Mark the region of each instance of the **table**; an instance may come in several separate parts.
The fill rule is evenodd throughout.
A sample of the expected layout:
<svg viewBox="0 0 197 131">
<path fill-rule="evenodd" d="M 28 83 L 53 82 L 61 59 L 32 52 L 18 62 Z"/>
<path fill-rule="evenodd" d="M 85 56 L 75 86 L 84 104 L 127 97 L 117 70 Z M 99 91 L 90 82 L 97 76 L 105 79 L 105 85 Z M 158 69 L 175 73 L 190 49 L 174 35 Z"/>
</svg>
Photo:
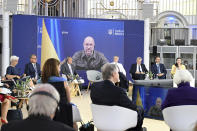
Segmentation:
<svg viewBox="0 0 197 131">
<path fill-rule="evenodd" d="M 69 81 L 69 87 L 71 87 L 70 93 L 71 91 L 71 96 L 77 96 L 77 93 L 79 93 L 81 99 L 82 97 L 81 92 L 79 86 L 79 84 L 83 84 L 85 82 L 83 80 L 79 81 L 81 80 L 77 81 L 79 80 L 72 80 L 74 81 Z"/>
<path fill-rule="evenodd" d="M 137 106 L 141 106 L 144 108 L 145 116 L 146 117 L 157 119 L 163 119 L 161 109 L 160 107 L 163 101 L 164 101 L 167 94 L 168 90 L 169 89 L 173 87 L 173 83 L 171 79 L 170 80 L 166 79 L 167 80 L 138 80 L 134 82 L 132 99 L 136 104 Z M 152 108 L 154 111 L 155 109 L 155 113 L 151 113 Z M 157 106 L 156 105 L 156 101 L 158 101 Z M 159 115 L 156 115 L 157 114 Z"/>
<path fill-rule="evenodd" d="M 21 109 L 24 102 L 25 102 L 26 106 L 28 106 L 28 102 L 29 98 L 27 97 L 18 97 L 16 98 L 20 101 L 19 104 L 18 109 Z"/>
<path fill-rule="evenodd" d="M 20 109 L 21 109 L 24 102 L 25 102 L 26 106 L 28 106 L 28 102 L 29 98 L 28 95 L 31 91 L 32 90 L 27 90 L 26 92 L 25 90 L 25 95 L 27 96 L 23 97 L 15 97 L 20 101 L 18 107 Z"/>
</svg>

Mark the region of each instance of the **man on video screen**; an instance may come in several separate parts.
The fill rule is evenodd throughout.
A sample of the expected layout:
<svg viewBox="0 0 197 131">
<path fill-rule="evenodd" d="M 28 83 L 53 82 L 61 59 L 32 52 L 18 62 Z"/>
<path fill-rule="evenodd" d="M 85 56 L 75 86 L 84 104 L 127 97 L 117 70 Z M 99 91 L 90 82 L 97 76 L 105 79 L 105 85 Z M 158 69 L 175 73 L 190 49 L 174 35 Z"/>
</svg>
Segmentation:
<svg viewBox="0 0 197 131">
<path fill-rule="evenodd" d="M 94 38 L 90 36 L 87 36 L 84 40 L 83 44 L 84 50 L 76 52 L 73 56 L 72 58 L 73 60 L 73 65 L 75 66 L 76 70 L 100 70 L 102 66 L 106 63 L 108 63 L 108 61 L 104 55 L 104 54 L 95 50 L 94 49 L 95 45 Z"/>
</svg>

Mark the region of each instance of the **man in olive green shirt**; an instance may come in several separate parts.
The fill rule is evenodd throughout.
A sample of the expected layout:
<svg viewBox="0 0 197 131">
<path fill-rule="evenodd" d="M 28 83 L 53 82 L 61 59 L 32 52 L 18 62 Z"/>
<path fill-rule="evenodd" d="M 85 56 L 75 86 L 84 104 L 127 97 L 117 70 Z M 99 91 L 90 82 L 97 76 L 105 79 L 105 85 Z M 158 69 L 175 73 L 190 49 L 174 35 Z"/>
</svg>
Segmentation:
<svg viewBox="0 0 197 131">
<path fill-rule="evenodd" d="M 84 40 L 83 44 L 84 48 L 84 50 L 76 52 L 73 56 L 72 58 L 73 60 L 73 65 L 74 65 L 76 70 L 100 70 L 103 65 L 107 63 L 108 63 L 108 61 L 106 57 L 105 58 L 104 54 L 95 50 L 94 51 L 95 43 L 93 37 L 89 36 L 87 36 Z"/>
</svg>

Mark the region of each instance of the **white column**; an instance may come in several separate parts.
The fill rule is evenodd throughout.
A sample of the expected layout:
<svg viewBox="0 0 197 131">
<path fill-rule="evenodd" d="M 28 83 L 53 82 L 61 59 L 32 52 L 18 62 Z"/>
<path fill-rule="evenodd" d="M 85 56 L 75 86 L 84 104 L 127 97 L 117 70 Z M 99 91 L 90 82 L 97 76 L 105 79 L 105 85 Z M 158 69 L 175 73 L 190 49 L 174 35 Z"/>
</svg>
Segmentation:
<svg viewBox="0 0 197 131">
<path fill-rule="evenodd" d="M 44 5 L 45 9 L 45 16 L 48 16 L 48 4 L 49 3 L 45 2 L 45 7 Z"/>
<path fill-rule="evenodd" d="M 150 45 L 150 18 L 146 18 L 144 21 L 144 63 L 147 69 L 149 70 L 149 65 L 150 59 L 149 61 L 150 57 L 150 53 L 149 49 Z M 150 3 L 150 0 L 145 0 L 144 3 Z"/>
<path fill-rule="evenodd" d="M 149 57 L 150 51 L 149 53 L 150 39 L 150 18 L 146 18 L 144 22 L 144 63 L 147 69 L 149 70 Z"/>
<path fill-rule="evenodd" d="M 190 26 L 188 26 L 188 40 L 187 38 L 188 42 L 188 46 L 189 45 L 191 44 L 192 34 L 192 27 Z"/>
<path fill-rule="evenodd" d="M 32 0 L 28 0 L 28 14 L 31 15 L 32 15 L 32 9 L 33 7 Z"/>
<path fill-rule="evenodd" d="M 142 2 L 138 1 L 137 4 L 137 19 L 142 19 L 142 9 L 141 11 L 142 7 Z"/>
<path fill-rule="evenodd" d="M 62 16 L 63 12 L 62 5 L 63 4 L 62 0 L 59 0 L 60 5 L 59 3 L 60 7 L 59 5 L 59 12 L 61 13 L 58 15 L 62 17 L 63 15 Z"/>
<path fill-rule="evenodd" d="M 9 12 L 3 11 L 3 36 L 2 51 L 2 74 L 0 75 L 4 76 L 6 73 L 6 69 L 9 65 L 10 50 L 9 43 Z"/>
</svg>

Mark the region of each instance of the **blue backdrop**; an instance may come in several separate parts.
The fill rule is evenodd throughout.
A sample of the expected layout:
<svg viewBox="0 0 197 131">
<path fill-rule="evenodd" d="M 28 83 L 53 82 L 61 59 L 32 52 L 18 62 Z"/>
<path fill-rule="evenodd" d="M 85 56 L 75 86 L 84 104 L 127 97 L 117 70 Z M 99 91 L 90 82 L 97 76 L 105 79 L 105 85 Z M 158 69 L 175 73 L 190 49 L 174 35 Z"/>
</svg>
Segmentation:
<svg viewBox="0 0 197 131">
<path fill-rule="evenodd" d="M 111 63 L 115 54 L 120 57 L 120 61 L 124 66 L 126 70 L 128 79 L 130 79 L 129 74 L 129 70 L 132 63 L 135 63 L 137 57 L 140 56 L 143 58 L 144 46 L 144 22 L 135 20 L 115 20 L 93 19 L 80 19 L 49 17 L 34 16 L 22 15 L 14 15 L 13 17 L 12 50 L 12 54 L 20 57 L 18 66 L 21 70 L 21 73 L 23 73 L 25 64 L 29 62 L 29 56 L 33 53 L 37 54 L 39 62 L 40 63 L 41 50 L 42 28 L 42 20 L 44 17 L 47 30 L 53 44 L 60 59 L 63 60 L 67 56 L 71 56 L 77 51 L 83 49 L 83 39 L 89 35 L 95 38 L 95 49 L 103 53 Z"/>
<path fill-rule="evenodd" d="M 49 36 L 50 37 L 52 42 L 61 61 L 66 57 L 69 56 L 73 56 L 74 53 L 80 50 L 83 50 L 83 41 L 86 36 L 91 36 L 94 38 L 95 42 L 95 50 L 102 52 L 105 56 L 110 62 L 113 60 L 113 56 L 116 55 L 120 57 L 120 62 L 123 63 L 124 61 L 123 57 L 124 51 L 124 22 L 122 21 L 113 21 L 91 20 L 82 20 L 76 19 L 78 20 L 68 19 L 46 18 L 44 18 L 45 23 Z M 38 37 L 38 44 L 40 48 L 41 47 L 42 32 L 39 32 Z M 41 31 L 43 18 L 38 18 L 38 27 Z M 41 55 L 41 51 L 39 47 L 38 49 L 38 55 L 40 56 Z"/>
</svg>

